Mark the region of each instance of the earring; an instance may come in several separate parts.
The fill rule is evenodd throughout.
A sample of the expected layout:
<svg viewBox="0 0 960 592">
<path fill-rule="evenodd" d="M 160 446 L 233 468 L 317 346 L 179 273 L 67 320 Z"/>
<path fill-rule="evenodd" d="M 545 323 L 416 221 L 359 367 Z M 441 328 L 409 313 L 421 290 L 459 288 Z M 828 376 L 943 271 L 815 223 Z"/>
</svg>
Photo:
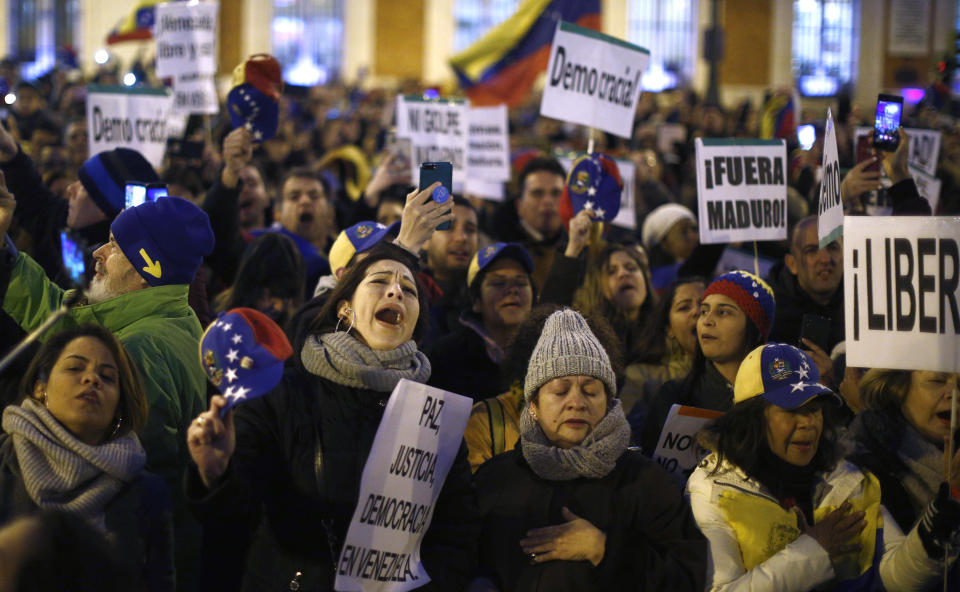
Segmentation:
<svg viewBox="0 0 960 592">
<path fill-rule="evenodd" d="M 349 311 L 352 315 L 351 319 L 350 324 L 346 330 L 346 333 L 349 334 L 355 324 L 356 320 L 356 312 L 352 308 L 348 307 L 343 310 L 344 314 Z M 343 316 L 338 316 L 338 321 L 335 328 L 335 332 L 339 331 L 340 325 L 343 319 Z"/>
<path fill-rule="evenodd" d="M 47 396 L 45 391 L 44 390 L 41 394 L 40 399 L 39 399 L 41 404 L 46 408 L 47 406 Z"/>
<path fill-rule="evenodd" d="M 529 409 L 529 413 L 531 417 L 534 421 L 537 421 L 537 416 L 536 412 L 532 406 Z"/>
<path fill-rule="evenodd" d="M 123 421 L 122 414 L 118 412 L 118 417 L 115 425 L 110 435 L 107 439 L 110 440 L 116 436 L 119 431 Z"/>
</svg>

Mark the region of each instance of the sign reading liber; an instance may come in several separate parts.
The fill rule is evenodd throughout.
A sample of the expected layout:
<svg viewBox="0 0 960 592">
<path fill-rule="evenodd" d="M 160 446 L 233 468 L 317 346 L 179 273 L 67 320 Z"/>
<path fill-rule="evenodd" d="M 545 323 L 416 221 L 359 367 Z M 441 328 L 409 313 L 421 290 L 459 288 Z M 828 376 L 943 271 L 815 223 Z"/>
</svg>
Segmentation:
<svg viewBox="0 0 960 592">
<path fill-rule="evenodd" d="M 437 203 L 441 204 L 446 202 L 449 198 L 450 194 L 446 187 L 441 185 L 434 189 L 432 195 L 432 199 Z"/>
</svg>

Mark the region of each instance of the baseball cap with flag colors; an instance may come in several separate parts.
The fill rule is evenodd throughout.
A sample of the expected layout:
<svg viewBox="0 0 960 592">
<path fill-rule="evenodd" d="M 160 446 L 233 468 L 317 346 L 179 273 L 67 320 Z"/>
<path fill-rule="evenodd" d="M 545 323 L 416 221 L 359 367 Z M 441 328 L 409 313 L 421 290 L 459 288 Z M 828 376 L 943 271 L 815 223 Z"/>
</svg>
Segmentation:
<svg viewBox="0 0 960 592">
<path fill-rule="evenodd" d="M 789 410 L 799 408 L 817 396 L 831 396 L 837 403 L 841 402 L 840 398 L 828 388 L 819 382 L 820 378 L 819 372 L 811 357 L 806 353 L 791 345 L 779 343 L 769 343 L 758 347 L 748 354 L 741 364 L 735 380 L 734 391 L 734 400 L 735 404 L 760 396 L 779 407 Z"/>
<path fill-rule="evenodd" d="M 385 236 L 399 233 L 400 221 L 388 226 L 372 221 L 362 221 L 340 232 L 330 249 L 328 258 L 331 270 L 334 274 L 339 269 L 346 267 L 357 253 L 362 253 L 368 250 L 382 240 Z"/>
<path fill-rule="evenodd" d="M 534 266 L 532 259 L 525 247 L 518 243 L 495 243 L 479 250 L 472 259 L 468 267 L 467 278 L 467 286 L 472 286 L 479 273 L 494 261 L 503 256 L 510 257 L 521 263 L 528 273 L 532 273 Z"/>
</svg>

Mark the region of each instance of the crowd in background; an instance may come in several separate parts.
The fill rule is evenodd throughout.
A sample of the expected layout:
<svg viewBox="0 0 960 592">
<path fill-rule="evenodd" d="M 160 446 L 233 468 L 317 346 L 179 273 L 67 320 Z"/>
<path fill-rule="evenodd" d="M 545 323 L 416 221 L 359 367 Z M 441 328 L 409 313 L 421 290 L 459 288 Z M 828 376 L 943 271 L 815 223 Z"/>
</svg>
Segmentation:
<svg viewBox="0 0 960 592">
<path fill-rule="evenodd" d="M 8 234 L 0 251 L 0 353 L 9 351 L 79 288 L 85 292 L 66 320 L 0 375 L 4 414 L 0 461 L 0 549 L 19 549 L 22 589 L 170 589 L 330 590 L 357 497 L 360 477 L 387 398 L 402 377 L 468 396 L 475 402 L 461 448 L 437 502 L 421 553 L 434 590 L 689 590 L 930 589 L 942 585 L 944 552 L 954 561 L 960 518 L 960 455 L 953 457 L 953 483 L 942 483 L 943 456 L 957 439 L 944 422 L 958 374 L 848 367 L 845 362 L 842 241 L 818 248 L 816 218 L 825 113 L 801 110 L 797 120 L 817 126 L 817 141 L 806 151 L 788 136 L 788 239 L 758 246 L 770 272 L 723 269 L 724 246 L 699 244 L 694 138 L 759 138 L 763 104 L 710 104 L 691 90 L 641 94 L 631 139 L 598 133 L 594 150 L 634 163 L 636 229 L 598 226 L 586 209 L 565 223 L 559 211 L 567 176 L 557 157 L 587 150 L 587 129 L 539 116 L 539 95 L 509 112 L 512 177 L 501 201 L 457 193 L 445 207 L 414 186 L 391 141 L 397 95 L 427 92 L 415 82 L 371 90 L 337 83 L 284 90 L 277 135 L 261 143 L 224 117 L 189 117 L 184 137 L 172 139 L 157 170 L 133 150 L 90 153 L 83 78 L 59 69 L 34 82 L 19 81 L 15 64 L 4 60 L 0 73 L 15 96 L 0 134 L 0 227 Z M 872 107 L 841 97 L 834 111 L 846 214 L 861 215 L 877 189 L 896 215 L 954 215 L 960 212 L 960 124 L 930 100 L 906 111 L 903 126 L 943 132 L 936 177 L 943 182 L 935 213 L 919 194 L 907 167 L 906 133 L 899 149 L 858 164 L 852 129 L 870 122 Z M 281 383 L 267 395 L 222 415 L 229 376 L 207 383 L 213 362 L 196 356 L 203 331 L 233 331 L 218 314 L 248 308 L 281 326 L 289 357 Z M 704 462 L 679 486 L 650 459 L 672 403 L 727 413 L 699 434 Z M 165 182 L 172 197 L 124 211 L 120 190 L 126 181 Z M 87 265 L 79 278 L 63 266 L 62 237 L 75 243 Z M 829 328 L 820 343 L 800 338 L 804 315 L 824 318 Z M 88 565 L 59 584 L 48 566 L 52 559 Z M 683 125 L 684 141 L 658 142 L 660 124 Z M 64 536 L 93 542 L 74 551 L 57 546 Z M 780 383 L 798 373 L 800 396 Z M 102 70 L 95 82 L 116 82 L 116 75 Z M 120 556 L 99 549 L 110 543 L 125 549 Z M 163 254 L 163 272 L 145 253 Z"/>
</svg>

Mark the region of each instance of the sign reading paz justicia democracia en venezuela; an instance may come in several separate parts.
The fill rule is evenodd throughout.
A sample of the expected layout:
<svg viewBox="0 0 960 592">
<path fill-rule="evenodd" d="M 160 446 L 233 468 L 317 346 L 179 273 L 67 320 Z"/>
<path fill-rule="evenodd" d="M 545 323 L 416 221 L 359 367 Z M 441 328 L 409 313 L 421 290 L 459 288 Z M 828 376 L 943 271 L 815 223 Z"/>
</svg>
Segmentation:
<svg viewBox="0 0 960 592">
<path fill-rule="evenodd" d="M 786 238 L 787 228 L 786 185 L 786 149 L 783 140 L 698 139 L 696 149 L 700 239 L 702 243 L 722 243 L 761 240 L 781 240 Z"/>
<path fill-rule="evenodd" d="M 843 219 L 845 319 L 847 365 L 852 366 L 954 372 L 960 369 L 960 311 L 957 306 L 960 295 L 960 217 L 928 217 L 850 216 Z"/>
</svg>

